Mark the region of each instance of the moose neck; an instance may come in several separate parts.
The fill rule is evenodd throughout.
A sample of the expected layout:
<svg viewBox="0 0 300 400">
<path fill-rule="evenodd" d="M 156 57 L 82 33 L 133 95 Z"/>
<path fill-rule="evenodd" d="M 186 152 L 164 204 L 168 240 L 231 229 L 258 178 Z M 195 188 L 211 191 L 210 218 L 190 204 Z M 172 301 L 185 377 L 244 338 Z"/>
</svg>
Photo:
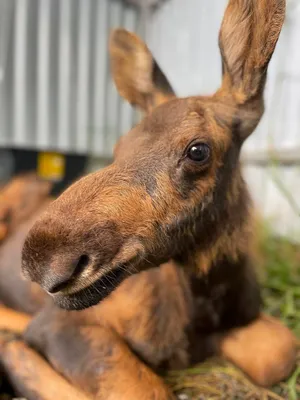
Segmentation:
<svg viewBox="0 0 300 400">
<path fill-rule="evenodd" d="M 249 248 L 252 236 L 251 200 L 245 183 L 242 177 L 239 163 L 231 165 L 225 162 L 226 168 L 219 177 L 218 184 L 207 205 L 200 205 L 195 211 L 193 217 L 189 216 L 180 222 L 182 232 L 186 232 L 177 253 L 174 255 L 174 259 L 184 266 L 186 270 L 198 276 L 207 275 L 213 266 L 226 262 L 236 264 L 249 253 Z"/>
</svg>

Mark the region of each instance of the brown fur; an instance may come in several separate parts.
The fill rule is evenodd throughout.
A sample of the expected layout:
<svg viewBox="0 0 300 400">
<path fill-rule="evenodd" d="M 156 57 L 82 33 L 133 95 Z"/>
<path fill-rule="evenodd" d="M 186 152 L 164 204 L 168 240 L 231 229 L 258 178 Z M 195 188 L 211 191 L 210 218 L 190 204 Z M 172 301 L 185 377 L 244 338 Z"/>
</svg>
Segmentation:
<svg viewBox="0 0 300 400">
<path fill-rule="evenodd" d="M 46 361 L 30 348 L 20 339 L 12 334 L 0 332 L 0 344 L 1 364 L 3 368 L 9 376 L 11 382 L 20 394 L 28 399 L 35 400 L 51 400 L 55 399 L 68 400 L 87 400 L 91 398 L 75 388 L 49 366 Z"/>
<path fill-rule="evenodd" d="M 18 311 L 34 314 L 43 306 L 46 293 L 36 284 L 28 281 L 21 277 L 21 273 L 20 269 L 22 249 L 24 244 L 24 240 L 29 230 L 38 217 L 44 210 L 49 203 L 46 200 L 43 205 L 39 207 L 35 213 L 28 219 L 19 225 L 17 229 L 9 235 L 5 242 L 0 246 L 0 302 Z"/>
<path fill-rule="evenodd" d="M 8 184 L 1 188 L 0 193 L 0 243 L 5 239 L 8 234 L 12 231 L 24 220 L 26 220 L 45 198 L 49 195 L 52 185 L 50 182 L 40 180 L 34 173 L 29 173 L 22 175 L 20 175 L 11 180 Z"/>
<path fill-rule="evenodd" d="M 232 360 L 260 384 L 269 384 L 287 376 L 294 364 L 295 345 L 291 335 L 279 323 L 271 324 L 260 314 L 260 296 L 250 253 L 252 209 L 247 189 L 240 172 L 239 153 L 243 140 L 253 131 L 263 112 L 262 96 L 267 67 L 281 29 L 284 13 L 283 0 L 261 0 L 258 7 L 255 0 L 229 0 L 220 35 L 224 77 L 221 89 L 213 96 L 176 99 L 169 85 L 146 47 L 136 36 L 122 30 L 115 31 L 110 42 L 113 74 L 120 93 L 148 113 L 142 122 L 121 139 L 115 150 L 115 161 L 111 166 L 81 179 L 61 195 L 35 223 L 26 240 L 23 253 L 23 272 L 50 293 L 57 305 L 73 311 L 58 309 L 49 298 L 49 304 L 35 317 L 25 335 L 26 340 L 44 354 L 53 366 L 72 383 L 97 399 L 168 399 L 173 397 L 154 371 L 163 368 L 181 368 L 210 354 L 220 353 Z M 278 332 L 276 360 L 264 350 L 258 370 L 253 368 L 258 353 L 248 351 L 248 337 L 255 343 L 277 337 Z M 187 158 L 186 149 L 193 141 L 204 143 L 210 148 L 210 157 L 203 163 L 196 163 Z M 238 338 L 235 352 L 234 336 Z"/>
<path fill-rule="evenodd" d="M 153 58 L 151 53 L 143 42 L 136 36 L 124 30 L 115 30 L 116 34 L 112 36 L 110 41 L 111 55 L 111 69 L 114 76 L 116 85 L 121 95 L 129 101 L 132 105 L 136 105 L 145 110 L 149 110 L 158 105 L 175 96 L 171 86 Z"/>
<path fill-rule="evenodd" d="M 9 218 L 2 218 L 2 223 L 6 223 L 6 237 L 1 244 L 0 251 L 0 302 L 18 311 L 29 313 L 35 313 L 42 305 L 45 297 L 45 293 L 37 284 L 33 284 L 20 278 L 20 269 L 22 248 L 24 244 L 24 239 L 38 216 L 42 213 L 52 200 L 49 195 L 52 184 L 46 181 L 39 180 L 34 173 L 30 173 L 17 176 L 0 190 L 0 216 L 9 213 Z"/>
<path fill-rule="evenodd" d="M 224 339 L 221 344 L 221 351 L 224 356 L 231 361 L 247 371 L 248 375 L 259 385 L 264 386 L 271 386 L 277 383 L 281 380 L 283 375 L 288 376 L 292 371 L 296 362 L 296 354 L 294 350 L 296 346 L 296 340 L 290 331 L 277 320 L 269 316 L 262 315 L 259 319 L 253 322 L 248 326 L 232 332 L 232 334 Z M 252 357 L 255 353 L 256 357 Z"/>
<path fill-rule="evenodd" d="M 6 307 L 2 305 L 0 305 L 0 309 L 1 321 L 0 323 L 1 329 L 8 329 L 14 332 L 16 332 L 23 333 L 27 327 L 31 319 L 29 315 L 25 313 L 22 313 Z"/>
</svg>

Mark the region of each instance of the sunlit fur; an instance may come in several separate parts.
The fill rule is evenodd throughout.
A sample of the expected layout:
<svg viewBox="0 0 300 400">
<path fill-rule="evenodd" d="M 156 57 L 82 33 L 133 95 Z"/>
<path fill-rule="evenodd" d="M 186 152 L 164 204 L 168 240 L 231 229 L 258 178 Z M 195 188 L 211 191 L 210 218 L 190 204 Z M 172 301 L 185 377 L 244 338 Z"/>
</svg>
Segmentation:
<svg viewBox="0 0 300 400">
<path fill-rule="evenodd" d="M 131 103 L 141 108 L 146 115 L 142 122 L 121 138 L 115 149 L 113 163 L 107 168 L 79 180 L 50 205 L 33 226 L 25 242 L 23 253 L 23 272 L 49 292 L 57 305 L 70 310 L 85 309 L 81 311 L 67 311 L 55 306 L 49 295 L 49 304 L 34 318 L 25 335 L 27 341 L 44 354 L 57 371 L 66 377 L 68 381 L 96 399 L 172 399 L 172 394 L 155 372 L 168 368 L 183 368 L 212 354 L 221 354 L 237 364 L 256 382 L 262 385 L 271 385 L 291 373 L 295 360 L 295 343 L 292 334 L 279 323 L 261 315 L 261 299 L 251 257 L 252 227 L 252 207 L 247 188 L 241 174 L 239 156 L 242 143 L 255 128 L 263 112 L 263 92 L 267 68 L 282 26 L 285 4 L 283 0 L 230 0 L 221 28 L 220 42 L 223 64 L 223 80 L 221 88 L 213 96 L 178 99 L 144 43 L 136 36 L 123 30 L 113 32 L 110 43 L 112 73 L 119 92 Z M 203 163 L 192 162 L 187 156 L 187 147 L 194 142 L 205 143 L 210 149 L 210 157 Z M 6 350 L 6 360 L 12 360 L 10 351 Z M 13 377 L 16 372 L 11 368 L 7 369 Z"/>
</svg>

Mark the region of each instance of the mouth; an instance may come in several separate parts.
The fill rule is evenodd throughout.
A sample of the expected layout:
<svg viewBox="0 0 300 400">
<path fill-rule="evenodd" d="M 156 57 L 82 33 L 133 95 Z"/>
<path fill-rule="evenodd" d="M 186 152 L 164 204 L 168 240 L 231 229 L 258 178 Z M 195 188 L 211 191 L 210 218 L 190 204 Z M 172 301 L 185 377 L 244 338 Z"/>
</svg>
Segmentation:
<svg viewBox="0 0 300 400">
<path fill-rule="evenodd" d="M 95 305 L 106 298 L 110 294 L 128 277 L 132 274 L 132 270 L 125 265 L 121 265 L 108 272 L 99 279 L 90 285 L 74 293 L 68 294 L 61 294 L 59 293 L 53 296 L 55 304 L 61 308 L 68 310 L 82 310 Z"/>
</svg>

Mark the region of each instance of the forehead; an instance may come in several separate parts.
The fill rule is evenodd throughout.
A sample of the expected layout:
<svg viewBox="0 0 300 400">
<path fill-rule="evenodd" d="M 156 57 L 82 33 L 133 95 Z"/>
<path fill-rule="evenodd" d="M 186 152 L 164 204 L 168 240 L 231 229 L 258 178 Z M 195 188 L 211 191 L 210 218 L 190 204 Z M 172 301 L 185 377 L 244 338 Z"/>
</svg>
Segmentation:
<svg viewBox="0 0 300 400">
<path fill-rule="evenodd" d="M 221 146 L 226 148 L 229 142 L 229 133 L 219 123 L 214 112 L 214 108 L 205 97 L 190 97 L 188 98 L 174 99 L 157 107 L 148 115 L 144 118 L 140 124 L 133 128 L 130 132 L 123 136 L 117 146 L 117 150 L 122 147 L 122 152 L 127 154 L 137 149 L 141 150 L 142 146 L 148 149 L 155 147 L 160 148 L 165 144 L 171 147 L 183 145 L 190 141 L 196 139 L 209 141 L 212 145 Z"/>
<path fill-rule="evenodd" d="M 143 130 L 152 134 L 161 134 L 164 132 L 174 131 L 177 127 L 190 118 L 191 114 L 194 115 L 196 112 L 200 116 L 203 112 L 199 103 L 196 99 L 188 98 L 184 99 L 174 99 L 163 104 L 153 110 L 149 115 L 145 117 L 140 126 Z"/>
<path fill-rule="evenodd" d="M 194 130 L 205 129 L 205 125 L 207 125 L 207 106 L 198 98 L 189 97 L 189 98 L 174 99 L 161 105 L 153 110 L 153 112 L 146 116 L 138 128 L 138 130 L 142 131 L 154 137 L 171 136 L 174 138 L 178 135 L 184 134 L 184 132 Z"/>
</svg>

